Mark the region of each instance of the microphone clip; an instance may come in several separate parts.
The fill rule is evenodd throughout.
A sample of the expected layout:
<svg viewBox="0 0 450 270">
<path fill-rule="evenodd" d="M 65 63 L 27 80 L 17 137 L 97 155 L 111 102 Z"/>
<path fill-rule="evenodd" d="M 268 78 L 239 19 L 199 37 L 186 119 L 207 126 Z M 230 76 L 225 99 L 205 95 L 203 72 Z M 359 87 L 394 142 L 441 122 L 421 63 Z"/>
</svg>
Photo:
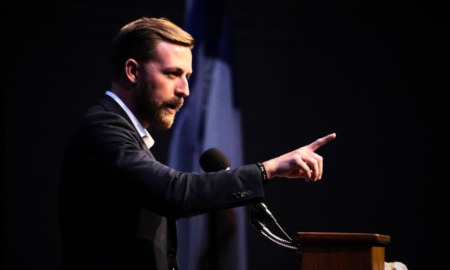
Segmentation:
<svg viewBox="0 0 450 270">
<path fill-rule="evenodd" d="M 273 242 L 277 244 L 286 248 L 293 249 L 299 252 L 299 244 L 291 239 L 278 223 L 275 218 L 264 203 L 260 203 L 258 204 L 254 204 L 250 206 L 250 222 L 253 226 L 256 229 L 264 236 Z M 275 224 L 284 234 L 288 239 L 288 240 L 281 238 L 274 234 L 269 230 L 265 224 L 266 221 L 269 221 Z"/>
</svg>

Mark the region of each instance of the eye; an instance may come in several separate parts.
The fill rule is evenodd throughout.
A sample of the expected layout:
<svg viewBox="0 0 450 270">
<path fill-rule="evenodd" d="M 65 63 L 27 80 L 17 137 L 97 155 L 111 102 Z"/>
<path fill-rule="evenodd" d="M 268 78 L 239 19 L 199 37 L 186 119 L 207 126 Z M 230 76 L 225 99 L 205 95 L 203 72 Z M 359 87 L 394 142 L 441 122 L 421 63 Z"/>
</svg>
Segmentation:
<svg viewBox="0 0 450 270">
<path fill-rule="evenodd" d="M 167 76 L 173 78 L 175 78 L 181 75 L 180 74 L 178 71 L 169 71 L 168 73 L 167 71 Z"/>
<path fill-rule="evenodd" d="M 185 73 L 180 69 L 176 69 L 172 70 L 166 70 L 164 73 L 167 77 L 172 79 L 179 78 L 183 77 L 184 75 L 187 80 L 190 78 L 191 74 L 192 73 Z"/>
</svg>

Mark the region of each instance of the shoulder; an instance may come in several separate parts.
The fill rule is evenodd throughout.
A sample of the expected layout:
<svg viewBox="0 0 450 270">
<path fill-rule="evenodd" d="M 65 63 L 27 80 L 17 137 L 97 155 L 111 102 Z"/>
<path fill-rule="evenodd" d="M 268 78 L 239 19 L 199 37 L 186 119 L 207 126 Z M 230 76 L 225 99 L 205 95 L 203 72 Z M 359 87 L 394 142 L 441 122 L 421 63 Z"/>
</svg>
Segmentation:
<svg viewBox="0 0 450 270">
<path fill-rule="evenodd" d="M 105 95 L 96 104 L 89 108 L 79 121 L 78 128 L 81 129 L 86 129 L 88 130 L 109 128 L 115 127 L 119 129 L 128 130 L 135 130 L 134 126 L 123 109 L 109 96 Z"/>
<path fill-rule="evenodd" d="M 127 135 L 132 137 L 139 136 L 133 125 L 126 118 L 119 114 L 113 112 L 105 111 L 96 111 L 94 112 L 90 112 L 84 115 L 81 119 L 77 131 L 78 132 L 87 136 L 101 137 L 97 139 L 105 139 L 116 136 L 123 137 Z"/>
<path fill-rule="evenodd" d="M 115 145 L 131 144 L 138 146 L 140 138 L 139 134 L 131 122 L 125 117 L 122 114 L 115 111 L 110 111 L 97 104 L 89 109 L 79 120 L 72 132 L 70 141 L 72 146 L 74 146 L 91 149 L 96 149 L 100 147 L 107 147 Z"/>
</svg>

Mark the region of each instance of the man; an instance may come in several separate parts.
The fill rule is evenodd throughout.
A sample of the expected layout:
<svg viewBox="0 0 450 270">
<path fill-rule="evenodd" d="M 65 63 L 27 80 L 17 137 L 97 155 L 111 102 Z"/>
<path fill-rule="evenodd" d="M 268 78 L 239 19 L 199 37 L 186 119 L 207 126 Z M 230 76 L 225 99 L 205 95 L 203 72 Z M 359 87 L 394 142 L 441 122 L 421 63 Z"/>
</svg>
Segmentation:
<svg viewBox="0 0 450 270">
<path fill-rule="evenodd" d="M 150 126 L 168 130 L 172 125 L 176 114 L 189 94 L 188 78 L 192 73 L 192 50 L 194 43 L 192 36 L 164 18 L 141 18 L 124 26 L 113 39 L 113 78 L 111 88 L 99 102 L 87 111 L 76 128 L 68 144 L 63 164 L 60 191 L 60 220 L 62 239 L 62 269 L 178 269 L 176 254 L 176 219 L 201 214 L 220 209 L 230 208 L 264 201 L 264 183 L 275 177 L 294 178 L 303 178 L 309 182 L 321 179 L 323 168 L 322 157 L 313 151 L 335 138 L 336 134 L 330 134 L 308 145 L 262 163 L 241 166 L 233 170 L 214 173 L 193 173 L 179 172 L 156 161 L 149 149 L 153 145 L 153 140 L 147 130 Z"/>
</svg>

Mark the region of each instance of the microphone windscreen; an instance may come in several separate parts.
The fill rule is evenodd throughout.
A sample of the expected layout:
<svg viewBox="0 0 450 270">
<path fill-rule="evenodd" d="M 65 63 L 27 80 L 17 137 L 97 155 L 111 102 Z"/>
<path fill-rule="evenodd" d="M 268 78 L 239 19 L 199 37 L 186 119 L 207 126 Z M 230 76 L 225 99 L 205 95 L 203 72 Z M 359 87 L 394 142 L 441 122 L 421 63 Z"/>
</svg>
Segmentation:
<svg viewBox="0 0 450 270">
<path fill-rule="evenodd" d="M 216 148 L 210 148 L 203 152 L 199 159 L 199 162 L 202 169 L 206 172 L 216 172 L 222 170 L 224 170 L 230 167 L 230 161 L 226 155 L 222 152 Z"/>
</svg>

